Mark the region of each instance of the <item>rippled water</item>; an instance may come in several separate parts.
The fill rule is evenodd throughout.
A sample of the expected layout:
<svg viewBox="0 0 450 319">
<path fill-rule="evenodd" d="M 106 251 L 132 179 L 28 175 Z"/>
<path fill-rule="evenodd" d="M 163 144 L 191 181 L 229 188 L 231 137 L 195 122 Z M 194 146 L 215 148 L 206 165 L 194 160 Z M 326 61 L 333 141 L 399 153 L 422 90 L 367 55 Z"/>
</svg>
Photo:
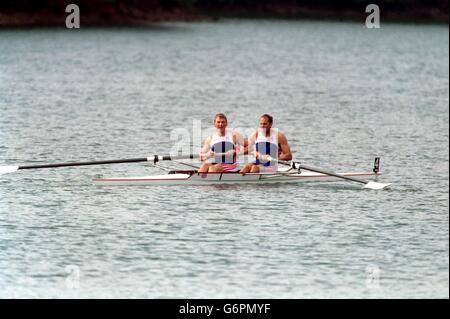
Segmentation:
<svg viewBox="0 0 450 319">
<path fill-rule="evenodd" d="M 233 127 L 256 127 L 259 114 L 267 112 L 275 116 L 275 125 L 285 132 L 297 158 L 308 164 L 338 171 L 371 169 L 374 156 L 381 156 L 382 180 L 395 183 L 390 190 L 370 191 L 351 183 L 292 185 L 251 185 L 167 187 L 93 187 L 90 180 L 97 174 L 124 176 L 161 173 L 145 164 L 133 164 L 22 171 L 0 177 L 0 298 L 44 297 L 126 298 L 449 298 L 449 43 L 448 26 L 383 24 L 381 29 L 366 29 L 363 24 L 338 22 L 227 20 L 215 23 L 166 24 L 141 28 L 60 30 L 54 29 L 8 30 L 0 31 L 0 163 L 12 164 L 128 158 L 167 153 L 174 143 L 169 134 L 174 127 L 192 130 L 192 120 L 201 120 L 206 128 L 215 112 L 226 112 Z"/>
</svg>

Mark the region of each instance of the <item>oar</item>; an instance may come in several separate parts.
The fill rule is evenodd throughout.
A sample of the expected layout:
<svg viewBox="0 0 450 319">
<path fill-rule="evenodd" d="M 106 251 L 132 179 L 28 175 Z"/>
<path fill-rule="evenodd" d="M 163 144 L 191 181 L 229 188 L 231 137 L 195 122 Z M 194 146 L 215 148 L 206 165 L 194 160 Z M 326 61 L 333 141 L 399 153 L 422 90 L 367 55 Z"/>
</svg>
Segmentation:
<svg viewBox="0 0 450 319">
<path fill-rule="evenodd" d="M 375 189 L 382 189 L 386 187 L 391 185 L 393 183 L 381 183 L 373 181 L 366 181 L 356 178 L 348 176 L 344 176 L 333 172 L 327 171 L 322 169 L 304 165 L 298 162 L 291 162 L 279 160 L 273 158 L 269 156 L 266 160 L 276 162 L 296 168 L 303 169 L 335 177 L 340 178 L 351 181 L 360 183 L 365 184 L 364 188 Z"/>
<path fill-rule="evenodd" d="M 63 167 L 75 166 L 98 165 L 113 164 L 122 163 L 145 162 L 150 161 L 155 163 L 159 161 L 168 160 L 191 159 L 195 158 L 194 154 L 183 156 L 169 156 L 171 155 L 164 156 L 156 155 L 148 157 L 138 158 L 125 159 L 107 160 L 98 161 L 80 162 L 72 162 L 49 164 L 30 165 L 20 166 L 0 166 L 0 175 L 8 173 L 16 172 L 17 170 L 28 169 L 54 168 Z"/>
</svg>

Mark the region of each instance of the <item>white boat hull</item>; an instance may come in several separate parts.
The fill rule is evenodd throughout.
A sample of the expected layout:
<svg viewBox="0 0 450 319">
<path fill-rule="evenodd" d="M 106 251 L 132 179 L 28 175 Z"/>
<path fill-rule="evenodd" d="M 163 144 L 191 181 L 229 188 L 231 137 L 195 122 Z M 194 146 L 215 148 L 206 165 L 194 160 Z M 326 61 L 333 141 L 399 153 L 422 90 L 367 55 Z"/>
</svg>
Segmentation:
<svg viewBox="0 0 450 319">
<path fill-rule="evenodd" d="M 290 174 L 256 173 L 213 173 L 201 174 L 197 173 L 191 174 L 180 173 L 161 175 L 134 177 L 117 177 L 107 178 L 99 177 L 93 179 L 93 185 L 102 186 L 155 185 L 153 186 L 164 185 L 195 185 L 240 184 L 251 183 L 255 184 L 270 183 L 288 183 L 311 182 L 319 182 L 342 181 L 342 179 L 324 174 L 304 171 L 300 173 Z M 340 175 L 358 178 L 362 180 L 375 179 L 380 173 L 367 172 L 353 173 L 340 173 Z"/>
</svg>

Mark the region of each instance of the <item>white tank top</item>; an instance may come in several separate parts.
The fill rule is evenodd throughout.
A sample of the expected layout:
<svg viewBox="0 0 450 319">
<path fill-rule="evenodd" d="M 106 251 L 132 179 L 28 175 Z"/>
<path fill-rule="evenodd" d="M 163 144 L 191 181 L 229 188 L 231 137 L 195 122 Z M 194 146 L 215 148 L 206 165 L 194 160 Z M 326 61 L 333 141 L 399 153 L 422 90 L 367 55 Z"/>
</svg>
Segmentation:
<svg viewBox="0 0 450 319">
<path fill-rule="evenodd" d="M 270 128 L 270 135 L 266 137 L 266 130 L 264 129 L 258 128 L 257 135 L 255 143 L 255 150 L 264 155 L 269 155 L 273 158 L 278 158 L 280 151 L 278 141 L 278 130 Z M 275 163 L 267 162 L 256 160 L 255 164 L 261 164 L 265 166 L 273 166 L 277 164 Z"/>
<path fill-rule="evenodd" d="M 233 131 L 228 129 L 225 129 L 225 135 L 223 136 L 221 136 L 216 132 L 212 135 L 211 142 L 210 141 L 211 149 L 216 143 L 223 142 L 230 142 L 233 144 L 234 144 L 233 135 Z"/>
<path fill-rule="evenodd" d="M 211 146 L 211 150 L 215 152 L 222 153 L 226 152 L 232 149 L 236 150 L 236 146 L 234 142 L 233 135 L 233 131 L 226 128 L 224 136 L 220 136 L 217 132 L 213 134 L 211 140 L 210 144 Z M 236 161 L 236 155 L 228 156 L 221 155 L 223 156 L 217 156 L 213 159 L 215 163 L 230 164 L 234 164 Z"/>
<path fill-rule="evenodd" d="M 278 131 L 279 130 L 270 128 L 270 134 L 268 138 L 266 135 L 266 130 L 259 128 L 258 127 L 257 133 L 257 137 L 255 143 L 262 142 L 269 142 L 277 146 L 278 148 Z"/>
</svg>

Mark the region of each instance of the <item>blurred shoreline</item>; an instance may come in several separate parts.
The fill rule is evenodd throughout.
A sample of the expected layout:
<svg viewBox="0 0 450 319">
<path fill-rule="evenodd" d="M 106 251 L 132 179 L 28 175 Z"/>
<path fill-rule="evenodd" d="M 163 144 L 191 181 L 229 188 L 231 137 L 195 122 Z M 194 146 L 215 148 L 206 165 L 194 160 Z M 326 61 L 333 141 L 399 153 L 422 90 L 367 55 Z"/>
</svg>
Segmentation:
<svg viewBox="0 0 450 319">
<path fill-rule="evenodd" d="M 70 14 L 65 12 L 66 6 L 71 3 L 76 3 L 80 9 L 80 26 L 136 26 L 162 22 L 168 22 L 181 21 L 185 22 L 202 21 L 216 21 L 222 18 L 281 19 L 320 19 L 365 22 L 366 18 L 370 13 L 365 13 L 366 4 L 359 1 L 320 1 L 316 3 L 309 1 L 233 1 L 204 1 L 198 0 L 184 1 L 180 0 L 164 1 L 160 0 L 138 1 L 93 0 L 71 1 L 59 0 L 49 1 L 43 0 L 30 2 L 18 0 L 19 1 L 7 1 L 0 3 L 0 27 L 65 26 L 66 17 Z M 448 0 L 438 1 L 428 3 L 421 1 L 409 1 L 414 4 L 409 6 L 407 1 L 379 1 L 380 15 L 380 22 L 449 23 L 448 14 Z"/>
</svg>

